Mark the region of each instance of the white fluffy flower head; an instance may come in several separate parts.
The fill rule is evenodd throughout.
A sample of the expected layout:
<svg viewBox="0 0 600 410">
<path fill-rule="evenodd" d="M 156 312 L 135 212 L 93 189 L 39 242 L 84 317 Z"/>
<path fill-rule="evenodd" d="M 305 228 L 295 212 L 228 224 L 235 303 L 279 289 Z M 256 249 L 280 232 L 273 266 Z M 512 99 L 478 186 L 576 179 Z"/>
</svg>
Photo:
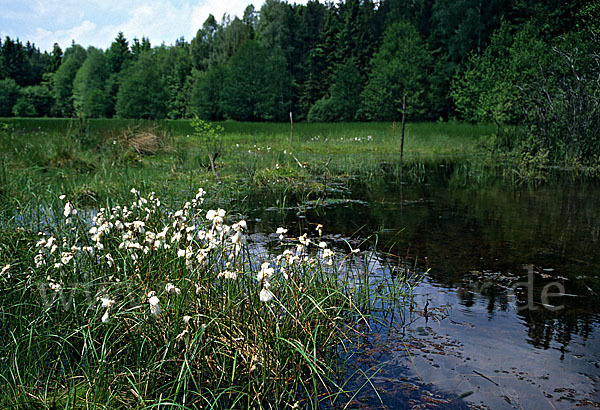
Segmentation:
<svg viewBox="0 0 600 410">
<path fill-rule="evenodd" d="M 159 316 L 161 312 L 160 306 L 159 305 L 160 301 L 158 297 L 154 295 L 152 295 L 151 297 L 150 295 L 148 302 L 150 306 L 150 310 L 152 315 L 157 316 Z"/>
<path fill-rule="evenodd" d="M 279 239 L 282 240 L 284 238 L 284 234 L 288 232 L 288 230 L 286 228 L 280 227 L 278 229 L 277 227 L 276 234 L 277 234 L 279 235 Z"/>
<path fill-rule="evenodd" d="M 264 262 L 261 266 L 261 268 L 257 274 L 257 280 L 262 283 L 264 281 L 268 280 L 274 273 L 274 268 L 271 268 L 269 262 Z"/>
<path fill-rule="evenodd" d="M 225 215 L 225 210 L 219 208 L 218 210 L 209 210 L 206 215 L 206 219 L 212 221 L 217 221 L 221 220 L 222 222 L 222 219 Z"/>
<path fill-rule="evenodd" d="M 173 284 L 171 283 L 167 283 L 165 287 L 165 291 L 169 294 L 173 294 L 177 295 L 181 294 L 181 290 Z M 155 295 L 154 297 L 156 297 Z"/>
<path fill-rule="evenodd" d="M 272 300 L 274 295 L 273 294 L 270 290 L 265 287 L 261 290 L 261 291 L 259 295 L 260 301 L 266 303 L 271 301 Z"/>
<path fill-rule="evenodd" d="M 99 299 L 102 303 L 102 307 L 110 309 L 114 304 L 115 302 L 115 300 L 111 299 L 108 297 L 102 297 Z"/>
</svg>

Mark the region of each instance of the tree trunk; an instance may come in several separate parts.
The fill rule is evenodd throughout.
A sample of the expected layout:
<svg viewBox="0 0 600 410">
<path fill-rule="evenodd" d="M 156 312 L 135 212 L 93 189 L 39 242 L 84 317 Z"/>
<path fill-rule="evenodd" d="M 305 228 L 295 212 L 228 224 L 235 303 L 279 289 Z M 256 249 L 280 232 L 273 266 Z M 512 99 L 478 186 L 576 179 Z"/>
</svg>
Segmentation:
<svg viewBox="0 0 600 410">
<path fill-rule="evenodd" d="M 406 95 L 404 95 L 403 98 L 402 116 L 401 131 L 401 153 L 400 158 L 402 161 L 403 157 L 404 142 L 405 132 L 405 124 L 406 104 Z"/>
<path fill-rule="evenodd" d="M 290 121 L 290 139 L 289 143 L 290 145 L 290 149 L 292 149 L 293 137 L 293 116 L 292 112 L 289 113 Z"/>
<path fill-rule="evenodd" d="M 214 162 L 215 156 L 213 153 L 210 153 L 208 154 L 211 167 L 211 169 L 217 180 L 220 185 L 222 182 L 222 181 L 216 169 Z"/>
</svg>

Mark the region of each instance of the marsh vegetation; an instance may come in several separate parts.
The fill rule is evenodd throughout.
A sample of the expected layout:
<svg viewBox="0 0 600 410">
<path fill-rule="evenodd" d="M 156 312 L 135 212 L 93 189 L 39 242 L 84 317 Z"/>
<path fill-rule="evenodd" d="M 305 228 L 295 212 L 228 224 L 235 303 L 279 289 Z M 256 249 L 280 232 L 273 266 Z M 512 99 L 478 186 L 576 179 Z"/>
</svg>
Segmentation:
<svg viewBox="0 0 600 410">
<path fill-rule="evenodd" d="M 294 137 L 290 146 L 290 124 L 225 122 L 194 127 L 190 121 L 6 119 L 2 127 L 0 242 L 2 296 L 1 403 L 14 407 L 113 408 L 125 405 L 143 408 L 158 405 L 224 408 L 332 408 L 359 405 L 401 408 L 412 405 L 464 408 L 475 403 L 503 404 L 503 391 L 513 385 L 512 402 L 534 405 L 544 398 L 517 379 L 539 371 L 532 363 L 506 369 L 481 357 L 490 339 L 485 336 L 495 325 L 507 328 L 495 354 L 513 363 L 510 346 L 524 345 L 522 354 L 543 354 L 548 368 L 567 377 L 544 376 L 539 382 L 544 396 L 559 390 L 552 404 L 595 402 L 581 374 L 591 375 L 599 355 L 585 346 L 598 338 L 597 231 L 597 188 L 592 177 L 543 165 L 531 167 L 536 179 L 520 172 L 509 157 L 490 149 L 488 138 L 496 127 L 455 123 L 408 123 L 404 158 L 401 162 L 397 123 L 294 124 Z M 555 353 L 570 350 L 583 360 L 574 374 Z M 498 389 L 477 390 L 484 377 L 498 382 Z M 568 296 L 547 298 L 547 286 Z M 505 382 L 493 376 L 506 370 L 511 376 Z M 487 322 L 474 319 L 474 312 L 488 317 Z M 458 366 L 475 376 L 451 371 Z M 563 306 L 554 312 L 543 306 Z M 474 361 L 464 359 L 468 349 Z"/>
<path fill-rule="evenodd" d="M 375 244 L 356 237 L 334 247 L 322 234 L 332 229 L 316 223 L 303 229 L 271 228 L 278 241 L 246 240 L 255 223 L 243 219 L 260 195 L 264 208 L 317 207 L 347 199 L 352 180 L 367 185 L 373 180 L 410 172 L 419 179 L 425 162 L 463 156 L 486 127 L 425 124 L 412 126 L 404 165 L 395 156 L 398 151 L 395 124 L 357 125 L 299 124 L 291 147 L 286 124 L 251 124 L 223 123 L 219 129 L 208 123 L 51 120 L 12 120 L 2 123 L 2 202 L 0 259 L 2 263 L 2 401 L 5 405 L 77 408 L 162 405 L 255 408 L 345 406 L 360 390 L 353 382 L 357 375 L 372 378 L 370 369 L 348 369 L 344 362 L 355 353 L 356 342 L 377 320 L 377 316 L 407 303 L 420 275 L 403 265 L 402 271 L 372 279 Z"/>
</svg>

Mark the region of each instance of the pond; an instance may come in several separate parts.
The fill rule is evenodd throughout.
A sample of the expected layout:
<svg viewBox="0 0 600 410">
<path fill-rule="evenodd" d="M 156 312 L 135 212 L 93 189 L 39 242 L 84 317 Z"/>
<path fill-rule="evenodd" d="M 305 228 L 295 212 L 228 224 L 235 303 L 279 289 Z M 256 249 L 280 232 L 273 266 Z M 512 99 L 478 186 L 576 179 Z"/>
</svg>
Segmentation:
<svg viewBox="0 0 600 410">
<path fill-rule="evenodd" d="M 393 318 L 382 320 L 366 335 L 350 362 L 370 376 L 357 377 L 353 386 L 365 386 L 350 404 L 350 408 L 527 408 L 599 408 L 600 401 L 600 185 L 559 179 L 538 187 L 517 187 L 500 182 L 473 185 L 463 183 L 451 166 L 429 169 L 423 183 L 406 183 L 382 180 L 371 183 L 357 183 L 344 195 L 328 193 L 321 204 L 310 203 L 284 209 L 261 208 L 262 198 L 250 199 L 250 219 L 255 232 L 274 232 L 279 225 L 296 232 L 315 229 L 313 224 L 324 224 L 324 238 L 339 247 L 360 246 L 365 252 L 376 252 L 380 263 L 413 268 L 426 274 L 415 290 L 414 301 Z"/>
</svg>

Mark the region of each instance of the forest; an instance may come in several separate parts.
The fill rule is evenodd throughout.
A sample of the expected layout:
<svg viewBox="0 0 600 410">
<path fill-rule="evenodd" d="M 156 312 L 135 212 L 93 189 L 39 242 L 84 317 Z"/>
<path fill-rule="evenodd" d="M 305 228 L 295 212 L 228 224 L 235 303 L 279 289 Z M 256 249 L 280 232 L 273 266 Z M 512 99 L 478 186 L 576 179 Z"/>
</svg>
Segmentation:
<svg viewBox="0 0 600 410">
<path fill-rule="evenodd" d="M 463 120 L 498 124 L 497 145 L 512 150 L 517 141 L 534 139 L 536 153 L 558 155 L 562 161 L 597 164 L 600 147 L 600 61 L 599 26 L 600 1 L 483 0 L 345 0 L 337 3 L 310 1 L 304 6 L 275 0 L 267 0 L 259 10 L 248 4 L 242 17 L 223 15 L 220 21 L 211 14 L 191 41 L 181 38 L 173 45 L 153 46 L 148 38 L 128 40 L 121 31 L 107 50 L 72 44 L 63 51 L 57 43 L 51 52 L 42 52 L 32 43 L 6 37 L 0 47 L 0 117 L 45 117 L 174 119 L 198 117 L 205 120 L 286 121 L 293 112 L 294 119 L 318 122 L 353 121 L 397 121 L 405 114 L 409 121 Z"/>
</svg>

